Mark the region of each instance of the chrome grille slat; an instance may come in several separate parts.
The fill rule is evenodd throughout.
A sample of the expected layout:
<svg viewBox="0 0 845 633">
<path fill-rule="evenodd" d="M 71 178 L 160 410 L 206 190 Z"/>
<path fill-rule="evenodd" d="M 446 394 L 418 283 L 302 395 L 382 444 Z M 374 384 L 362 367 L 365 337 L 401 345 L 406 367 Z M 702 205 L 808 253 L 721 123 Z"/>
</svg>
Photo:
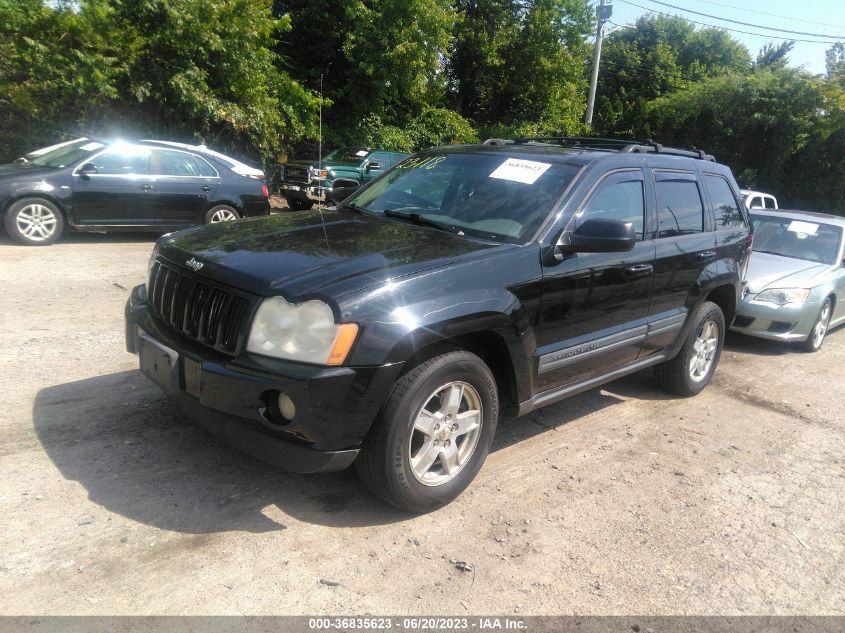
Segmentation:
<svg viewBox="0 0 845 633">
<path fill-rule="evenodd" d="M 237 354 L 242 343 L 250 306 L 249 299 L 233 293 L 226 289 L 201 280 L 194 274 L 158 260 L 151 267 L 147 287 L 149 300 L 154 312 L 166 326 L 193 340 L 228 354 Z"/>
</svg>

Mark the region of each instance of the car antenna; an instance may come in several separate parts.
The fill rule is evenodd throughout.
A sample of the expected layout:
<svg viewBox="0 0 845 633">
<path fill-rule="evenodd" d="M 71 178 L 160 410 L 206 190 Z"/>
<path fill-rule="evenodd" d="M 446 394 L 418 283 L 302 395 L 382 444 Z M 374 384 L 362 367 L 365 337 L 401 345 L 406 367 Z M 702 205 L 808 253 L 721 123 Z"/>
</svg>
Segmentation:
<svg viewBox="0 0 845 633">
<path fill-rule="evenodd" d="M 323 73 L 320 74 L 320 88 L 318 142 L 318 170 L 322 169 L 322 114 L 323 92 Z M 322 210 L 323 203 L 322 199 L 324 192 L 322 184 L 324 180 L 320 179 L 318 186 L 318 195 L 317 206 L 320 216 L 327 248 L 329 251 L 330 248 Z"/>
</svg>

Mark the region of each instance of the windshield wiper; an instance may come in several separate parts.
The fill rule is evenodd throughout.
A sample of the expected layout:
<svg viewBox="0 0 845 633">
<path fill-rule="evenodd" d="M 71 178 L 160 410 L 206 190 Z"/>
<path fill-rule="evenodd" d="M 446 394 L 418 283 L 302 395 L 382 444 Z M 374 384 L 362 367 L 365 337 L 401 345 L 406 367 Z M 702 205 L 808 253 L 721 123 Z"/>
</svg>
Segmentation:
<svg viewBox="0 0 845 633">
<path fill-rule="evenodd" d="M 785 257 L 790 258 L 795 258 L 802 259 L 802 258 L 787 254 L 778 252 L 776 251 L 764 250 L 759 250 L 753 251 L 756 252 L 770 254 L 777 256 Z"/>
<path fill-rule="evenodd" d="M 388 209 L 383 211 L 383 214 L 388 217 L 409 220 L 415 224 L 427 226 L 458 235 L 464 235 L 464 231 L 456 226 L 430 219 L 417 213 L 409 213 L 390 210 Z"/>
<path fill-rule="evenodd" d="M 367 209 L 361 206 L 351 202 L 342 205 L 341 209 L 348 209 L 360 214 L 369 213 Z"/>
</svg>

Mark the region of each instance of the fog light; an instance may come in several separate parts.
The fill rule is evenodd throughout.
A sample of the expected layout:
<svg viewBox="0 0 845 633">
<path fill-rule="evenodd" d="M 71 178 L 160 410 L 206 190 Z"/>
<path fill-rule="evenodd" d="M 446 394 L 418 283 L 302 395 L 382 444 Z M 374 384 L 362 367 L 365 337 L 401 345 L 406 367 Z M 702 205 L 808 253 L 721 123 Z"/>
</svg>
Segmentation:
<svg viewBox="0 0 845 633">
<path fill-rule="evenodd" d="M 296 409 L 293 401 L 287 394 L 282 392 L 278 397 L 278 405 L 280 413 L 285 419 L 289 421 L 293 419 L 296 413 Z"/>
</svg>

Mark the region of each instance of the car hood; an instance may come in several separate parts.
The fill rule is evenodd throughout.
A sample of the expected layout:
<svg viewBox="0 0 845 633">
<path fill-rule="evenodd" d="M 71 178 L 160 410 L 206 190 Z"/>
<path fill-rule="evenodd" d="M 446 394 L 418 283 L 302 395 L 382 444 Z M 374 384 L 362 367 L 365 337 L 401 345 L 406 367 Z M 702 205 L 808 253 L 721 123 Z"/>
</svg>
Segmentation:
<svg viewBox="0 0 845 633">
<path fill-rule="evenodd" d="M 316 211 L 294 214 L 282 214 L 230 223 L 222 223 L 192 228 L 163 237 L 156 246 L 159 254 L 182 268 L 191 258 L 201 265 L 197 274 L 261 295 L 283 294 L 290 300 L 310 295 L 336 297 L 379 283 L 499 249 L 516 247 L 472 240 L 433 229 L 346 211 L 323 212 Z"/>
<path fill-rule="evenodd" d="M 8 180 L 9 179 L 17 179 L 23 176 L 28 178 L 33 177 L 37 177 L 57 171 L 51 168 L 36 166 L 29 163 L 10 163 L 8 164 L 0 164 L 0 179 Z"/>
<path fill-rule="evenodd" d="M 799 259 L 753 251 L 746 277 L 750 293 L 757 293 L 769 287 L 810 287 L 814 285 L 813 278 L 828 269 L 829 265 Z"/>
</svg>

